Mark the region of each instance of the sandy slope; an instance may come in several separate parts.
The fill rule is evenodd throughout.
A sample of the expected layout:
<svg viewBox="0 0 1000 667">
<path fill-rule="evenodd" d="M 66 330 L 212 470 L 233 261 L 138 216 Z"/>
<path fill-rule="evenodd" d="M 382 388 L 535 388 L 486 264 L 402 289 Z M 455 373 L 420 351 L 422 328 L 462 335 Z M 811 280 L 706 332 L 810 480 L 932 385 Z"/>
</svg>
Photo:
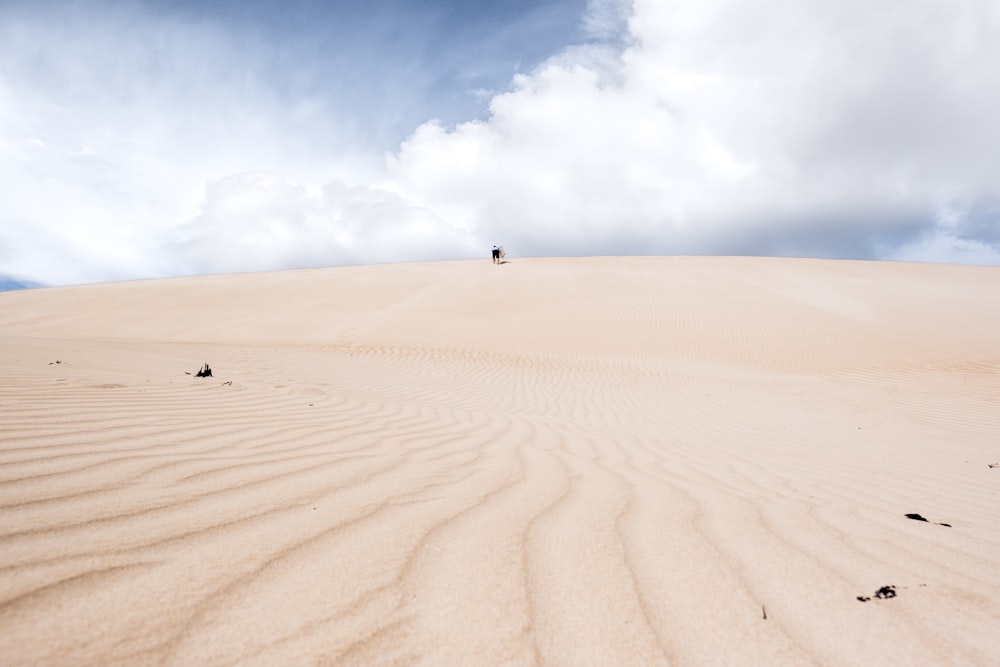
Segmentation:
<svg viewBox="0 0 1000 667">
<path fill-rule="evenodd" d="M 223 664 L 997 664 L 1000 659 L 1000 466 L 1000 386 L 1000 268 L 736 258 L 604 258 L 432 263 L 123 283 L 0 294 L 0 653 L 4 665 Z M 186 374 L 208 361 L 216 375 L 202 381 Z M 898 596 L 860 602 L 890 584 Z"/>
</svg>

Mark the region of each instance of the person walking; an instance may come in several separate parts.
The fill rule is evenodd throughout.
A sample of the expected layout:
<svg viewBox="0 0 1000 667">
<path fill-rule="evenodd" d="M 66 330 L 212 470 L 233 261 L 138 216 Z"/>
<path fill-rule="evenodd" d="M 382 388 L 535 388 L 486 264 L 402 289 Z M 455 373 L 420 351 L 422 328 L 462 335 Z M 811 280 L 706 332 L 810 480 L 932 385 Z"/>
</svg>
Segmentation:
<svg viewBox="0 0 1000 667">
<path fill-rule="evenodd" d="M 500 264 L 500 258 L 501 254 L 500 247 L 496 245 L 493 245 L 492 250 L 492 256 L 494 264 Z"/>
</svg>

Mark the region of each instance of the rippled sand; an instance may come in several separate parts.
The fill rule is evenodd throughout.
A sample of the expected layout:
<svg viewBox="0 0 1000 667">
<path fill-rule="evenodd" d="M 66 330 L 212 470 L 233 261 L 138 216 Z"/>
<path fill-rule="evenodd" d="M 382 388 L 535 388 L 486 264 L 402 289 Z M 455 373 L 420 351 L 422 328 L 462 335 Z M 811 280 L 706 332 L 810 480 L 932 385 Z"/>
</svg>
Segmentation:
<svg viewBox="0 0 1000 667">
<path fill-rule="evenodd" d="M 1000 387 L 1000 268 L 745 258 L 588 258 L 410 264 L 120 283 L 0 294 L 0 661 L 5 665 L 620 664 L 1000 664 L 1000 465 Z M 213 377 L 192 376 L 207 361 Z"/>
</svg>

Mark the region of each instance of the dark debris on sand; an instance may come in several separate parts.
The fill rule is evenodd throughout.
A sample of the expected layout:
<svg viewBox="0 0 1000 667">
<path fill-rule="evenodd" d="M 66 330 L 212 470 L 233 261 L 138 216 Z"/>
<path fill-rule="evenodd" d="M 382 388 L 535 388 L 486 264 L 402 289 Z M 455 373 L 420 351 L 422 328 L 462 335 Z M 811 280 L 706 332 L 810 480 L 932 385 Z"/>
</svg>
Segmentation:
<svg viewBox="0 0 1000 667">
<path fill-rule="evenodd" d="M 206 362 L 201 369 L 194 376 L 200 378 L 207 377 L 212 377 L 213 375 L 212 371 L 208 363 Z M 191 373 L 185 373 L 189 375 Z"/>
<path fill-rule="evenodd" d="M 897 596 L 895 585 L 888 585 L 880 587 L 874 594 L 874 596 L 879 599 L 889 599 Z M 866 602 L 871 600 L 871 597 L 865 596 L 857 596 L 857 601 Z"/>
</svg>

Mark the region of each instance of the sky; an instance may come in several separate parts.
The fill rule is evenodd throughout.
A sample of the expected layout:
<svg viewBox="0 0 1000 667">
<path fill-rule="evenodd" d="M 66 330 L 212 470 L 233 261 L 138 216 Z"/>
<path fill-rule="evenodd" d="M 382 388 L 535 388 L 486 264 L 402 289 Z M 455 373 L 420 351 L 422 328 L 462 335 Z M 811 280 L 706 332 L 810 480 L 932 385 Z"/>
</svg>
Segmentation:
<svg viewBox="0 0 1000 667">
<path fill-rule="evenodd" d="M 388 262 L 486 258 L 493 243 L 504 245 L 509 257 L 588 255 L 770 255 L 1000 265 L 1000 4 L 992 0 L 463 0 L 131 0 L 0 1 L 0 285 L 61 285 L 114 280 Z"/>
</svg>

